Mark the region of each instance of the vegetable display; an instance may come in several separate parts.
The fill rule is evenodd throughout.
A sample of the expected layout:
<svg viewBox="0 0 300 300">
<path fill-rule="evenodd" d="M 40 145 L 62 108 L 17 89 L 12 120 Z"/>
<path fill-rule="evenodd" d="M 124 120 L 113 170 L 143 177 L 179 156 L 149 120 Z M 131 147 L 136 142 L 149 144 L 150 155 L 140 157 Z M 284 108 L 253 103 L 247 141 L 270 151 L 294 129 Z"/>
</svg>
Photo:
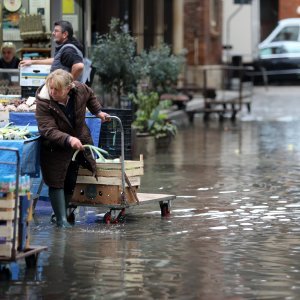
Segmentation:
<svg viewBox="0 0 300 300">
<path fill-rule="evenodd" d="M 29 124 L 27 126 L 23 127 L 19 127 L 12 125 L 14 123 L 8 123 L 8 124 L 1 128 L 0 129 L 0 140 L 25 140 L 34 136 L 33 134 L 29 132 L 28 128 Z"/>
</svg>

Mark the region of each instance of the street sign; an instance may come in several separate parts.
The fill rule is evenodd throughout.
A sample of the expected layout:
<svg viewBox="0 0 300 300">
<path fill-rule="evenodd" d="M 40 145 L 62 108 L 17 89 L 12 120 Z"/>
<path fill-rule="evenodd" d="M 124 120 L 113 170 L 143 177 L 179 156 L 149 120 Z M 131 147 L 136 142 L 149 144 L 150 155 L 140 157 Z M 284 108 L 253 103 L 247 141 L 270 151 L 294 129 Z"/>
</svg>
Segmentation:
<svg viewBox="0 0 300 300">
<path fill-rule="evenodd" d="M 234 0 L 234 4 L 251 4 L 252 0 Z"/>
</svg>

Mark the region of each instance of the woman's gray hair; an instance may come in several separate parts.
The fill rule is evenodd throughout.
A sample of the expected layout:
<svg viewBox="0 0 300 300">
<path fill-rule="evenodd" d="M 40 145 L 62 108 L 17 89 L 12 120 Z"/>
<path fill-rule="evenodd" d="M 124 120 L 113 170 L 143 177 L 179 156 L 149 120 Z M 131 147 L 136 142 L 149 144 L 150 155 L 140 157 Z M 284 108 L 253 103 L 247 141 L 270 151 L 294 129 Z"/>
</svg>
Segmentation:
<svg viewBox="0 0 300 300">
<path fill-rule="evenodd" d="M 71 87 L 71 89 L 74 85 L 73 82 L 73 78 L 72 74 L 62 69 L 58 69 L 54 71 L 47 76 L 45 84 L 49 89 L 50 80 L 52 84 L 56 89 L 63 89 L 67 87 Z"/>
</svg>

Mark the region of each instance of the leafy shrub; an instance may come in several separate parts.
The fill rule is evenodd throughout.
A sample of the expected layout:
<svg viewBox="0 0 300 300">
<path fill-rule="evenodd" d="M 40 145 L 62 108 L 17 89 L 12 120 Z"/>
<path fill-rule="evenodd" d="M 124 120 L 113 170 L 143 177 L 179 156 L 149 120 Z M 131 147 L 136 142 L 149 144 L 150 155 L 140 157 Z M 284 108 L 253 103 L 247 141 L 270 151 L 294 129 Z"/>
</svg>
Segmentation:
<svg viewBox="0 0 300 300">
<path fill-rule="evenodd" d="M 177 131 L 177 127 L 169 120 L 167 114 L 160 112 L 164 109 L 168 108 L 171 104 L 169 100 L 161 101 L 158 93 L 154 92 L 146 93 L 138 92 L 137 95 L 130 95 L 137 107 L 136 116 L 135 122 L 134 120 L 133 125 L 137 130 L 137 132 L 142 133 L 147 133 L 153 135 L 157 138 L 169 136 L 175 136 Z"/>
</svg>

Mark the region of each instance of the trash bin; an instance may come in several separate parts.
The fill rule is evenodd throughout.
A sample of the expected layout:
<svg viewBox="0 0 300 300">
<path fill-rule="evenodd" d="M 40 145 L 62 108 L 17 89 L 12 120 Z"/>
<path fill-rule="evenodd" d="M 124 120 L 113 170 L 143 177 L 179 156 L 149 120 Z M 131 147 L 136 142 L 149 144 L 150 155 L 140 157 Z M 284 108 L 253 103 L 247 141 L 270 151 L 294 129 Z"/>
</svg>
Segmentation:
<svg viewBox="0 0 300 300">
<path fill-rule="evenodd" d="M 230 89 L 233 90 L 239 90 L 239 88 L 241 77 L 240 70 L 232 70 L 230 78 Z M 236 56 L 232 56 L 232 60 L 231 65 L 234 67 L 241 67 L 243 66 L 242 57 L 241 55 L 234 55 Z"/>
</svg>

